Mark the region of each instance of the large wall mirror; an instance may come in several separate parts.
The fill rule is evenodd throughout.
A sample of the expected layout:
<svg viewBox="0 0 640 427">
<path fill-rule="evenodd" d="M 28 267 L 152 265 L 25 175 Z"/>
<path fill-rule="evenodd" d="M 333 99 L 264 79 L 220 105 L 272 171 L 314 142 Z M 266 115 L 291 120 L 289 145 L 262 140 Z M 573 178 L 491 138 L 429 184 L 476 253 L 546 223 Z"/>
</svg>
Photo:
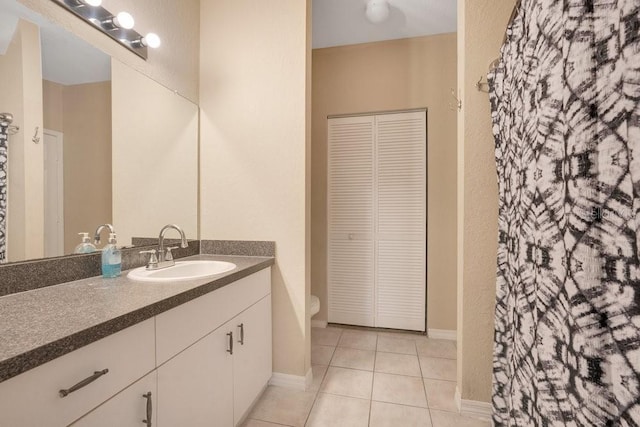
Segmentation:
<svg viewBox="0 0 640 427">
<path fill-rule="evenodd" d="M 14 0 L 0 0 L 0 112 L 14 115 L 7 139 L 7 160 L 5 244 L 0 246 L 0 263 L 71 254 L 80 241 L 78 233 L 89 232 L 91 237 L 100 223 L 114 224 L 120 246 L 130 245 L 132 237 L 154 237 L 166 223 L 176 223 L 184 228 L 188 238 L 197 239 L 198 167 L 198 107 L 174 92 L 118 61 Z"/>
</svg>

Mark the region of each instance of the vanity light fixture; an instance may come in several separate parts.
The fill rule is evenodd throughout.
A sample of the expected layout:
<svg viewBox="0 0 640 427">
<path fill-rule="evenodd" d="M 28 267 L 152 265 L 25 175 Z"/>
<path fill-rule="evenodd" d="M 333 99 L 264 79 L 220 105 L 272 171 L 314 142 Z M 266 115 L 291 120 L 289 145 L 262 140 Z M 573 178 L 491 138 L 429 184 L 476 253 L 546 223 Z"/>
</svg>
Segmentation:
<svg viewBox="0 0 640 427">
<path fill-rule="evenodd" d="M 389 18 L 390 12 L 390 8 L 389 4 L 387 0 L 368 0 L 365 13 L 368 20 L 372 23 L 377 24 L 383 22 Z"/>
<path fill-rule="evenodd" d="M 135 21 L 132 15 L 127 12 L 122 11 L 117 14 L 117 15 L 110 18 L 102 22 L 105 25 L 112 25 L 116 28 L 128 29 L 132 29 L 134 27 Z"/>
<path fill-rule="evenodd" d="M 77 7 L 83 7 L 87 6 L 96 7 L 100 6 L 102 4 L 102 0 L 74 0 L 75 4 L 74 6 Z"/>
<path fill-rule="evenodd" d="M 115 15 L 101 6 L 103 0 L 51 0 L 79 17 L 142 58 L 146 60 L 148 55 L 147 47 L 156 48 L 160 46 L 160 37 L 154 33 L 149 33 L 144 37 L 133 29 L 135 21 L 131 14 L 123 11 Z"/>
<path fill-rule="evenodd" d="M 89 6 L 96 7 L 101 6 L 102 2 L 102 0 L 79 0 L 80 3 Z"/>
<path fill-rule="evenodd" d="M 160 37 L 156 34 L 151 32 L 146 35 L 146 36 L 142 37 L 135 41 L 134 40 L 134 44 L 138 44 L 155 49 L 161 46 L 161 41 Z"/>
</svg>

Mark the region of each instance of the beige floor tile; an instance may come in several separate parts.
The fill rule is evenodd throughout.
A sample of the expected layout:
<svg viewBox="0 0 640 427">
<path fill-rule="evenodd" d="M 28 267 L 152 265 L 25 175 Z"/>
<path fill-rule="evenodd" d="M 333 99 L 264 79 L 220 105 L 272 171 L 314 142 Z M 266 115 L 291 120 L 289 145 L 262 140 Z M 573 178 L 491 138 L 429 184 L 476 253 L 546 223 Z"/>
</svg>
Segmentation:
<svg viewBox="0 0 640 427">
<path fill-rule="evenodd" d="M 279 427 L 286 426 L 283 424 L 279 424 L 262 421 L 258 420 L 248 419 L 242 424 L 242 427 Z"/>
<path fill-rule="evenodd" d="M 331 346 L 316 345 L 312 345 L 311 352 L 311 363 L 317 365 L 321 365 L 328 366 L 335 351 L 335 347 Z"/>
<path fill-rule="evenodd" d="M 344 330 L 339 341 L 338 346 L 343 347 L 353 348 L 361 350 L 376 350 L 377 338 L 377 333 L 369 331 L 349 330 Z"/>
<path fill-rule="evenodd" d="M 371 407 L 370 422 L 369 427 L 432 427 L 429 411 L 428 409 L 402 405 L 373 401 Z"/>
<path fill-rule="evenodd" d="M 377 351 L 395 353 L 406 354 L 410 354 L 414 355 L 418 353 L 416 353 L 416 345 L 414 339 L 400 338 L 394 338 L 387 336 L 378 336 Z"/>
<path fill-rule="evenodd" d="M 329 367 L 326 374 L 320 390 L 321 392 L 351 397 L 366 399 L 370 399 L 372 390 L 373 372 L 335 367 Z"/>
<path fill-rule="evenodd" d="M 328 367 L 320 365 L 312 365 L 312 369 L 313 379 L 312 383 L 308 391 L 317 392 L 320 388 Z"/>
<path fill-rule="evenodd" d="M 372 400 L 426 408 L 427 404 L 422 378 L 380 373 L 375 373 L 374 378 Z"/>
<path fill-rule="evenodd" d="M 375 357 L 376 355 L 375 351 L 368 351 L 355 349 L 351 348 L 337 347 L 331 360 L 330 365 L 340 367 L 373 371 Z"/>
<path fill-rule="evenodd" d="M 279 387 L 269 386 L 256 404 L 249 416 L 250 419 L 265 421 L 273 423 L 296 427 L 303 426 L 311 410 L 316 394 L 313 392 L 306 392 L 287 389 Z"/>
<path fill-rule="evenodd" d="M 330 327 L 325 328 L 311 328 L 311 341 L 313 345 L 337 346 L 337 345 L 343 330 L 338 328 Z"/>
<path fill-rule="evenodd" d="M 369 400 L 319 393 L 306 424 L 307 427 L 367 427 L 369 422 L 369 416 L 370 402 Z"/>
<path fill-rule="evenodd" d="M 404 354 L 377 352 L 375 363 L 375 371 L 385 373 L 420 377 L 422 376 L 417 356 Z"/>
<path fill-rule="evenodd" d="M 387 331 L 378 332 L 378 337 L 382 336 L 390 338 L 401 339 L 413 339 L 411 340 L 425 339 L 426 335 L 418 333 L 408 332 L 397 330 L 389 330 Z"/>
<path fill-rule="evenodd" d="M 491 422 L 468 417 L 461 416 L 460 414 L 436 410 L 431 410 L 431 415 L 433 427 L 490 427 Z"/>
<path fill-rule="evenodd" d="M 425 378 L 424 381 L 429 409 L 434 409 L 455 412 L 457 412 L 457 407 L 455 401 L 455 397 L 456 381 L 445 381 L 429 379 Z"/>
<path fill-rule="evenodd" d="M 451 340 L 431 339 L 421 339 L 416 341 L 418 355 L 430 357 L 456 359 L 456 342 Z"/>
<path fill-rule="evenodd" d="M 423 356 L 419 356 L 419 359 L 423 377 L 426 378 L 442 380 L 455 381 L 456 379 L 457 364 L 456 360 L 439 358 L 432 358 Z"/>
</svg>

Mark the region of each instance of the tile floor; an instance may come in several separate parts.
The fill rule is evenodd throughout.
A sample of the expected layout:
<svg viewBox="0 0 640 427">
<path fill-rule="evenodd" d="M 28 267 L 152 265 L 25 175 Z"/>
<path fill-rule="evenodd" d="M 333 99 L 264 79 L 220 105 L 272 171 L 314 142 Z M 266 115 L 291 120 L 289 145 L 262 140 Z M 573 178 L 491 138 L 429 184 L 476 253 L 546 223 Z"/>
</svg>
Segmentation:
<svg viewBox="0 0 640 427">
<path fill-rule="evenodd" d="M 420 335 L 330 327 L 312 329 L 312 365 L 314 381 L 310 390 L 302 392 L 273 386 L 269 386 L 248 417 L 243 427 L 272 427 L 276 426 L 309 427 L 478 427 L 489 427 L 489 422 L 458 415 L 454 400 L 456 371 L 456 347 L 453 341 L 429 339 Z"/>
</svg>

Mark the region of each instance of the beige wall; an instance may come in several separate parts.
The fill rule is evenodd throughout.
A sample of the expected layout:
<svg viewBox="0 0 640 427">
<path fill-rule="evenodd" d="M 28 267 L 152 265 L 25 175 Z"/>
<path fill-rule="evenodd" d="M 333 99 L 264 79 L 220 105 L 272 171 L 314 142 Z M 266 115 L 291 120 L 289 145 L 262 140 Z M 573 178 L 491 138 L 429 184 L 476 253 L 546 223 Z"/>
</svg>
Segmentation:
<svg viewBox="0 0 640 427">
<path fill-rule="evenodd" d="M 103 0 L 103 6 L 114 14 L 125 9 L 135 17 L 135 30 L 144 35 L 149 32 L 155 32 L 161 37 L 162 45 L 159 49 L 150 49 L 148 61 L 143 60 L 74 15 L 57 5 L 55 1 L 29 0 L 18 0 L 22 3 L 102 50 L 117 59 L 186 97 L 194 102 L 198 102 L 199 44 L 199 0 Z"/>
<path fill-rule="evenodd" d="M 489 65 L 498 55 L 507 23 L 515 0 L 459 0 L 458 5 L 458 77 L 462 106 L 458 119 L 458 322 L 458 388 L 462 399 L 489 402 L 491 397 L 492 349 L 493 340 L 496 275 L 497 229 L 497 208 L 498 202 L 494 152 L 494 142 L 491 130 L 490 108 L 487 93 L 477 91 L 475 85 L 480 75 L 486 75 Z"/>
<path fill-rule="evenodd" d="M 113 224 L 118 234 L 118 243 L 130 245 L 132 236 L 156 237 L 164 225 L 174 223 L 182 227 L 189 239 L 197 239 L 198 195 L 198 107 L 194 104 L 118 61 L 112 59 L 113 176 Z"/>
<path fill-rule="evenodd" d="M 200 96 L 201 118 L 201 152 L 200 163 L 201 237 L 207 239 L 268 240 L 276 241 L 277 261 L 272 273 L 274 371 L 298 376 L 305 375 L 310 368 L 309 330 L 305 307 L 308 299 L 307 244 L 306 206 L 308 202 L 306 172 L 308 136 L 307 90 L 309 45 L 307 24 L 310 1 L 282 0 L 275 2 L 258 2 L 251 0 L 201 1 L 201 65 Z"/>
<path fill-rule="evenodd" d="M 312 292 L 321 299 L 321 311 L 314 319 L 327 320 L 327 250 L 326 243 L 327 221 L 326 214 L 327 192 L 327 115 L 428 107 L 428 259 L 427 263 L 428 303 L 427 312 L 429 328 L 452 330 L 456 329 L 456 218 L 456 113 L 449 108 L 451 88 L 456 87 L 456 34 L 440 35 L 313 50 L 312 189 L 312 267 Z"/>
<path fill-rule="evenodd" d="M 43 120 L 45 129 L 63 132 L 63 92 L 64 86 L 60 84 L 46 80 L 43 80 Z"/>
<path fill-rule="evenodd" d="M 64 86 L 62 91 L 63 95 L 63 127 L 64 203 L 64 253 L 72 253 L 75 247 L 80 241 L 79 232 L 87 232 L 92 235 L 98 225 L 112 222 L 111 153 L 111 81 L 96 83 Z M 103 235 L 102 242 L 106 242 L 107 235 Z"/>
<path fill-rule="evenodd" d="M 42 84 L 39 29 L 36 25 L 20 20 L 11 43 L 5 55 L 0 56 L 0 94 L 0 111 L 14 114 L 14 125 L 20 126 L 20 131 L 15 135 L 11 135 L 8 142 L 9 166 L 8 208 L 7 227 L 8 261 L 14 261 L 42 257 L 44 251 L 43 232 L 44 223 L 43 210 L 44 203 L 43 148 L 42 143 L 36 144 L 31 140 L 37 126 L 41 137 L 43 124 L 42 107 Z"/>
</svg>

